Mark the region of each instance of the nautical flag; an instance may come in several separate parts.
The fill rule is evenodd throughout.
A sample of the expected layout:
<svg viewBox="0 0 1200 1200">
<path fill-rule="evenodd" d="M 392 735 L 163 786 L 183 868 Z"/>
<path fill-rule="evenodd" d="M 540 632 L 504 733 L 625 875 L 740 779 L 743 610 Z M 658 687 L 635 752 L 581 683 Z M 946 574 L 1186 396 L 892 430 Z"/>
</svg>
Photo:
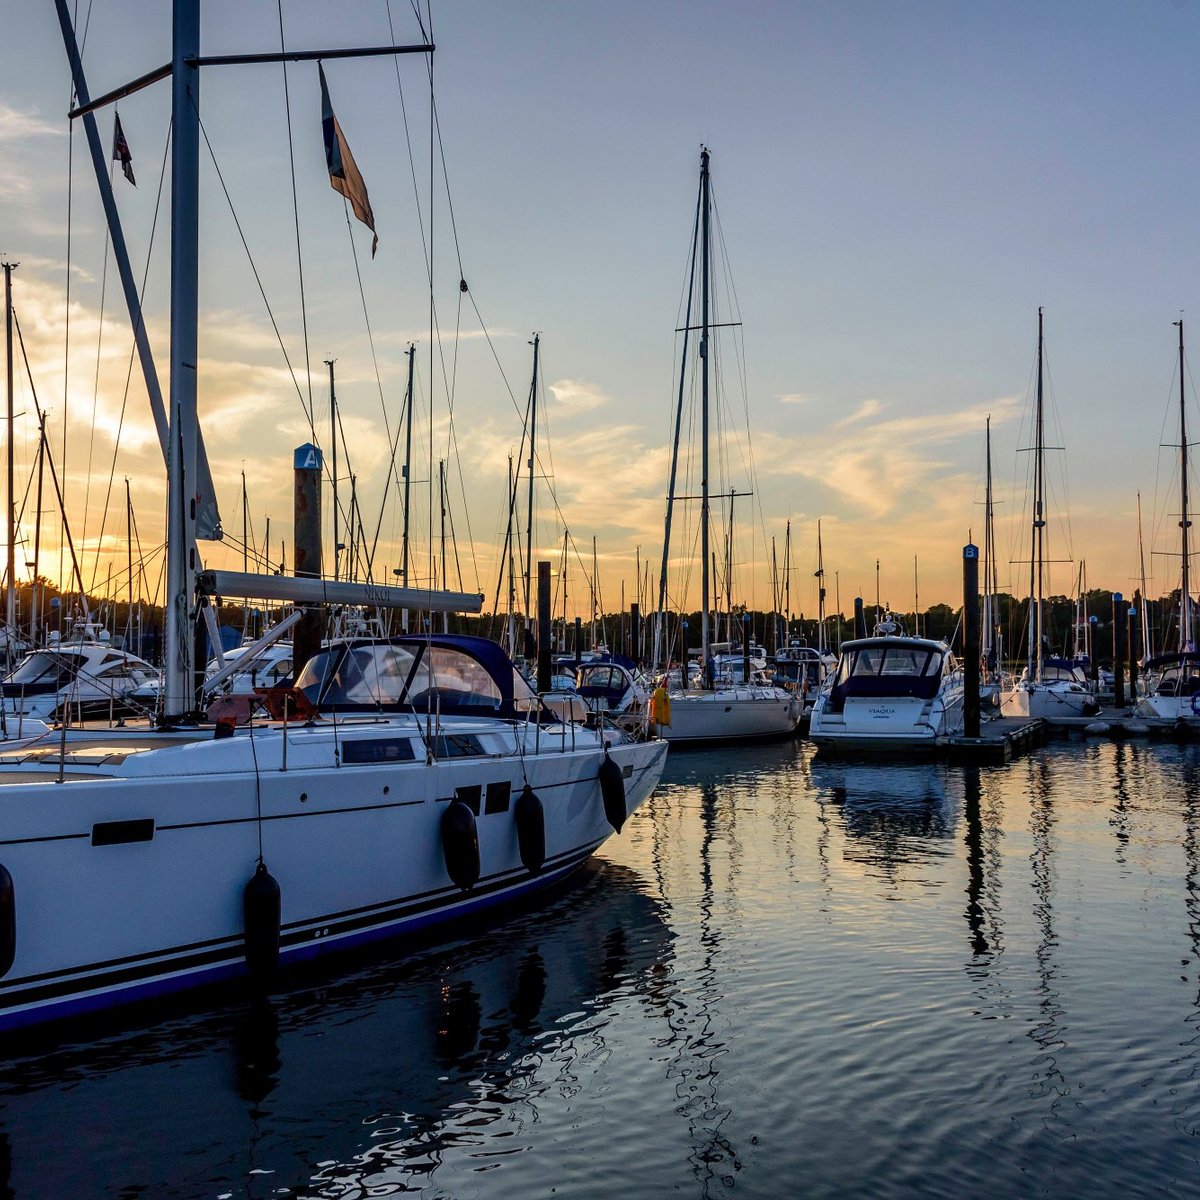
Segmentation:
<svg viewBox="0 0 1200 1200">
<path fill-rule="evenodd" d="M 378 242 L 372 209 L 369 200 L 366 186 L 337 120 L 333 112 L 323 68 L 319 63 L 319 71 L 322 95 L 322 122 L 325 150 L 331 186 L 349 201 L 356 217 L 373 232 L 372 253 L 374 258 Z"/>
<path fill-rule="evenodd" d="M 115 114 L 112 160 L 120 162 L 125 177 L 132 185 L 137 186 L 132 165 L 132 156 L 121 125 L 119 114 Z"/>
</svg>

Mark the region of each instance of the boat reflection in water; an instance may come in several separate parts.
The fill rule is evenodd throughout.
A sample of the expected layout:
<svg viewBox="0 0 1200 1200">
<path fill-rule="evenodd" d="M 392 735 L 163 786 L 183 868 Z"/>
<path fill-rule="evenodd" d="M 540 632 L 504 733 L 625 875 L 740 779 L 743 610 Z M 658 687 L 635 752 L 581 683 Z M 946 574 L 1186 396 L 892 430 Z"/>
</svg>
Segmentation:
<svg viewBox="0 0 1200 1200">
<path fill-rule="evenodd" d="M 533 1076 L 544 1060 L 581 1036 L 599 1048 L 615 1007 L 653 1005 L 647 984 L 668 969 L 673 945 L 658 901 L 645 894 L 642 877 L 627 868 L 598 862 L 584 867 L 557 900 L 479 936 L 393 965 L 374 965 L 243 1007 L 180 1016 L 144 1030 L 117 1033 L 0 1065 L 0 1196 L 17 1199 L 52 1196 L 173 1196 L 362 1195 L 427 1186 L 445 1150 L 477 1147 L 507 1134 L 506 1153 L 526 1148 L 521 1112 L 534 1121 Z"/>
<path fill-rule="evenodd" d="M 848 838 L 858 846 L 847 846 L 847 858 L 888 867 L 922 860 L 932 853 L 951 854 L 958 812 L 954 796 L 961 788 L 947 788 L 947 770 L 936 764 L 824 761 L 818 757 L 811 762 L 811 779 L 821 802 L 837 809 Z"/>
</svg>

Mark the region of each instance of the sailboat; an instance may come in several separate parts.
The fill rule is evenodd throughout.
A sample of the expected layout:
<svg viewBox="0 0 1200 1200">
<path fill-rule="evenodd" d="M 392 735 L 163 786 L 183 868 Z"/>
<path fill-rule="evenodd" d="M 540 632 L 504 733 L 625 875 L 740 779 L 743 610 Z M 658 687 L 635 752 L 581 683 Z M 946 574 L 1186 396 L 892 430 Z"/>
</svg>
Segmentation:
<svg viewBox="0 0 1200 1200">
<path fill-rule="evenodd" d="M 1045 439 L 1044 434 L 1044 312 L 1038 307 L 1037 375 L 1035 416 L 1029 607 L 1027 661 L 1019 679 L 1001 693 L 1001 715 L 1008 717 L 1037 718 L 1093 715 L 1100 710 L 1082 668 L 1073 661 L 1048 655 L 1043 628 L 1043 590 L 1045 559 L 1044 532 L 1046 526 L 1044 476 Z"/>
<path fill-rule="evenodd" d="M 710 412 L 712 255 L 710 153 L 702 147 L 697 215 L 691 262 L 693 282 L 699 257 L 700 324 L 693 325 L 694 288 L 690 285 L 683 339 L 683 358 L 666 513 L 655 642 L 654 668 L 662 666 L 663 637 L 666 623 L 667 577 L 671 539 L 671 530 L 690 333 L 698 330 L 701 392 L 701 486 L 700 491 L 701 641 L 702 687 L 690 687 L 685 630 L 682 635 L 680 687 L 669 693 L 669 722 L 654 722 L 661 735 L 672 743 L 726 742 L 789 736 L 796 731 L 801 711 L 801 699 L 779 687 L 749 682 L 722 685 L 717 674 L 711 628 L 709 438 Z"/>
<path fill-rule="evenodd" d="M 363 604 L 427 612 L 480 611 L 481 595 L 207 570 L 193 582 L 196 460 L 198 74 L 201 69 L 199 0 L 175 0 L 173 45 L 171 417 L 168 462 L 168 660 L 163 692 L 164 731 L 38 742 L 0 753 L 0 1033 L 245 976 L 266 987 L 287 967 L 389 937 L 436 930 L 546 888 L 580 866 L 650 793 L 663 769 L 667 745 L 562 723 L 546 711 L 498 646 L 482 639 L 431 633 L 377 641 L 351 640 L 328 646 L 302 669 L 293 688 L 278 697 L 279 719 L 242 725 L 192 725 L 191 621 L 203 597 L 247 595 L 267 600 Z M 56 0 L 81 109 L 90 107 L 66 0 Z M 266 53 L 226 61 L 283 61 Z"/>
<path fill-rule="evenodd" d="M 1184 345 L 1183 318 L 1174 324 L 1178 326 L 1180 473 L 1180 544 L 1181 570 L 1177 649 L 1145 660 L 1144 667 L 1146 675 L 1146 694 L 1135 707 L 1138 716 L 1163 718 L 1189 724 L 1200 724 L 1200 656 L 1193 637 L 1194 621 L 1193 604 L 1190 592 L 1190 519 L 1188 465 L 1189 460 L 1186 421 Z"/>
</svg>

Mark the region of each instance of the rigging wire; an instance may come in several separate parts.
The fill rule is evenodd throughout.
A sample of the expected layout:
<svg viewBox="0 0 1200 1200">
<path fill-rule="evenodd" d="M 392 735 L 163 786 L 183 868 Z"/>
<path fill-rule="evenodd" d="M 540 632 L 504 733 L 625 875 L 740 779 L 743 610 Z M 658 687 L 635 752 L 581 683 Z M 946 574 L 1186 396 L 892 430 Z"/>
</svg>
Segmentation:
<svg viewBox="0 0 1200 1200">
<path fill-rule="evenodd" d="M 231 196 L 204 124 L 197 114 L 200 130 L 227 203 L 253 275 L 258 288 L 294 387 L 313 433 L 314 444 L 319 445 L 312 412 L 302 391 L 256 264 L 252 254 Z M 195 108 L 195 101 L 193 96 L 192 103 Z"/>
<path fill-rule="evenodd" d="M 303 338 L 310 432 L 315 444 L 316 438 L 313 416 L 315 409 L 312 392 L 312 381 L 302 251 L 298 210 L 294 143 L 287 66 L 286 58 L 282 63 L 282 68 L 288 141 L 290 174 L 293 208 L 302 331 Z M 282 0 L 277 0 L 281 53 L 286 53 Z"/>
</svg>

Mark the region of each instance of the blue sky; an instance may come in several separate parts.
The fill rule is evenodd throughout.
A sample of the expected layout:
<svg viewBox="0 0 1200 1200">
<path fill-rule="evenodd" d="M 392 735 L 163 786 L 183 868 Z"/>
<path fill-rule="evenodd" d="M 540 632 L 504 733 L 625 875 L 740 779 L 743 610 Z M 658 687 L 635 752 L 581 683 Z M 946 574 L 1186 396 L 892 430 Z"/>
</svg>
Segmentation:
<svg viewBox="0 0 1200 1200">
<path fill-rule="evenodd" d="M 857 590 L 873 597 L 877 556 L 885 600 L 910 605 L 914 554 L 920 559 L 922 601 L 956 601 L 961 544 L 981 524 L 983 417 L 992 412 L 1003 557 L 1020 557 L 1027 439 L 1022 420 L 1034 357 L 1037 305 L 1045 306 L 1054 408 L 1067 451 L 1051 468 L 1056 508 L 1070 507 L 1071 533 L 1056 532 L 1054 557 L 1086 557 L 1090 583 L 1130 590 L 1136 561 L 1135 493 L 1142 489 L 1147 541 L 1173 542 L 1169 416 L 1178 310 L 1197 313 L 1195 121 L 1200 14 L 1195 4 L 546 4 L 461 2 L 433 7 L 438 106 L 463 269 L 509 383 L 505 385 L 472 311 L 463 310 L 454 394 L 462 493 L 452 499 L 466 585 L 492 591 L 509 454 L 528 387 L 530 331 L 541 331 L 553 481 L 566 519 L 586 558 L 596 533 L 606 608 L 634 585 L 634 557 L 659 554 L 678 308 L 702 141 L 711 148 L 718 206 L 744 325 L 747 397 L 763 529 L 739 535 L 737 582 L 743 599 L 766 606 L 769 540 L 792 519 L 801 609 L 806 609 L 817 517 L 824 518 L 827 569 L 839 572 L 844 607 Z M 257 533 L 270 513 L 273 543 L 289 537 L 290 449 L 306 437 L 305 421 L 220 190 L 206 164 L 202 230 L 202 407 L 227 526 L 238 527 L 238 472 L 246 465 Z M 15 286 L 43 400 L 62 417 L 68 76 L 52 4 L 3 0 L 8 59 L 0 97 L 0 249 L 22 262 Z M 390 419 L 398 411 L 408 337 L 418 339 L 422 396 L 428 395 L 428 301 L 394 66 L 381 60 L 326 64 L 334 106 L 371 191 L 381 243 L 373 263 L 366 230 L 354 231 Z M 350 448 L 372 524 L 384 473 L 380 404 L 340 199 L 329 188 L 322 161 L 315 66 L 288 68 L 315 401 L 325 412 L 324 358 L 335 355 Z M 202 115 L 294 365 L 303 359 L 281 70 L 243 67 L 209 70 L 202 85 Z M 103 227 L 81 137 L 75 139 L 69 466 L 74 523 L 94 545 L 130 345 L 111 270 L 100 331 Z M 95 94 L 169 58 L 168 5 L 95 0 L 84 61 Z M 120 105 L 139 176 L 137 192 L 116 181 L 137 272 L 144 264 L 168 114 L 164 84 Z M 385 3 L 284 4 L 289 47 L 386 42 Z M 203 39 L 207 53 L 276 48 L 280 35 L 274 6 L 206 2 Z M 162 528 L 154 444 L 127 425 L 115 471 L 133 476 L 142 530 Z M 420 59 L 401 62 L 421 193 L 427 195 L 428 109 Z M 454 327 L 458 272 L 444 201 L 436 211 L 436 266 L 443 331 Z M 165 361 L 166 239 L 156 237 L 147 304 Z M 561 529 L 544 494 L 535 549 L 556 561 Z M 439 379 L 434 398 L 435 458 L 446 453 L 445 392 Z M 96 561 L 123 560 L 123 533 L 111 517 Z M 398 41 L 416 40 L 412 11 L 392 0 Z M 1153 591 L 1172 587 L 1170 559 L 1152 557 Z M 1069 591 L 1075 568 L 1055 566 L 1053 590 Z M 146 422 L 135 375 L 128 419 Z M 1000 575 L 1019 591 L 1023 570 L 1004 564 Z M 393 504 L 383 524 L 385 544 L 399 528 Z M 18 433 L 19 461 L 30 464 L 32 440 Z M 89 444 L 94 485 L 82 514 Z"/>
</svg>

